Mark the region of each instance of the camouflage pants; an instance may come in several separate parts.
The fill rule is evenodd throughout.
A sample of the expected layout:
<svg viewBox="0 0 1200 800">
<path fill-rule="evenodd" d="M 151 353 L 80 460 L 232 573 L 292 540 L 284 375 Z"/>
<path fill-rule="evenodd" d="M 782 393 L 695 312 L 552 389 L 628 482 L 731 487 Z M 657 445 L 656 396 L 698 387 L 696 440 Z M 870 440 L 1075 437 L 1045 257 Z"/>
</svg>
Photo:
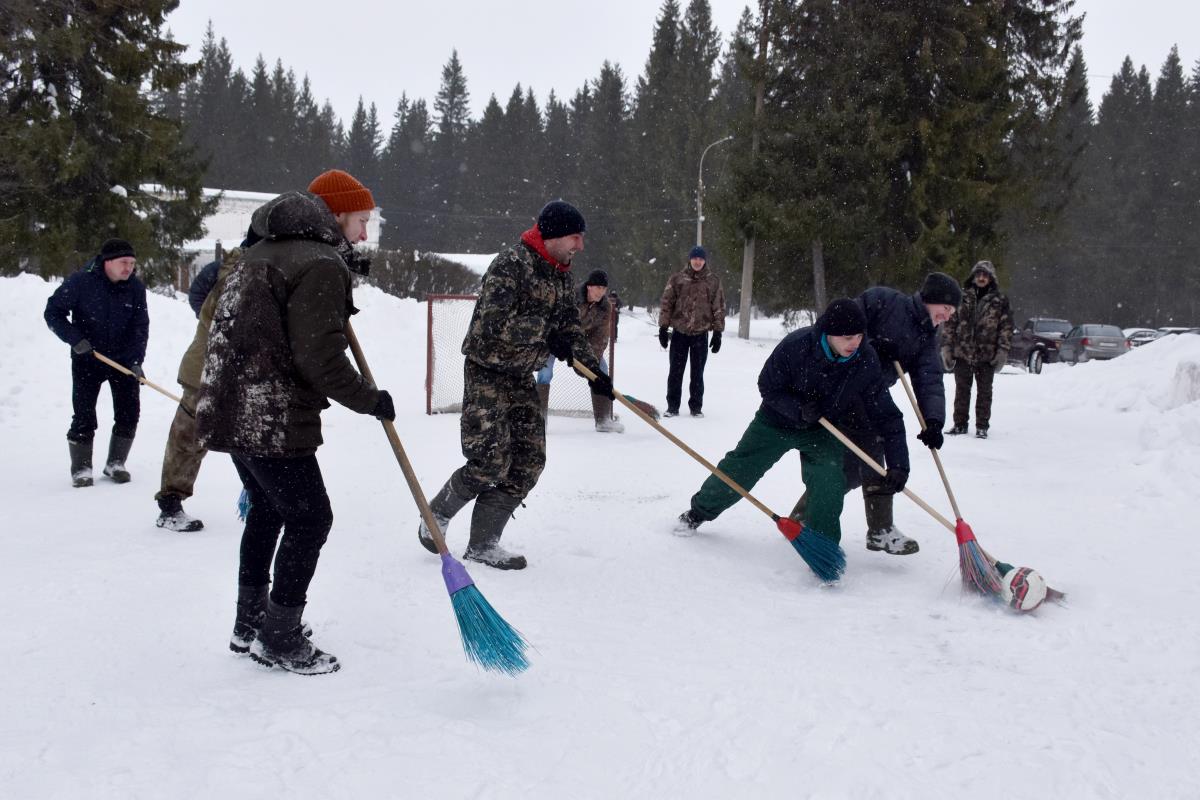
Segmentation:
<svg viewBox="0 0 1200 800">
<path fill-rule="evenodd" d="M 973 379 L 978 384 L 975 408 L 976 428 L 988 429 L 990 423 L 993 383 L 995 371 L 991 363 L 986 361 L 975 366 L 960 358 L 956 363 L 954 371 L 956 389 L 955 393 L 953 417 L 955 426 L 965 427 L 969 420 L 972 385 Z"/>
<path fill-rule="evenodd" d="M 156 501 L 164 495 L 172 494 L 184 499 L 192 496 L 201 463 L 208 451 L 196 442 L 195 408 L 197 399 L 197 390 L 185 387 L 170 428 L 163 459 L 160 491 L 155 496 Z"/>
<path fill-rule="evenodd" d="M 516 376 L 485 368 L 468 359 L 465 364 L 465 384 L 461 425 L 461 446 L 467 463 L 458 473 L 472 497 L 493 488 L 519 499 L 526 497 L 536 484 L 545 465 L 545 424 L 532 373 Z"/>
</svg>

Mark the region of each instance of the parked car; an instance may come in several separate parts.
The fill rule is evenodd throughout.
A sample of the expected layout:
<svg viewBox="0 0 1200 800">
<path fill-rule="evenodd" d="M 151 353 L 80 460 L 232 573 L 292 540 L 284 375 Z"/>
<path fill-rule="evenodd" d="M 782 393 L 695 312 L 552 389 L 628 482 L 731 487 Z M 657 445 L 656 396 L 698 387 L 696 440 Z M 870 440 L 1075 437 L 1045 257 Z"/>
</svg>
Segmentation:
<svg viewBox="0 0 1200 800">
<path fill-rule="evenodd" d="M 1130 345 L 1121 329 L 1114 325 L 1087 324 L 1073 327 L 1062 341 L 1060 347 L 1060 360 L 1071 365 L 1097 359 L 1109 359 L 1117 357 L 1129 351 Z"/>
<path fill-rule="evenodd" d="M 1043 317 L 1034 317 L 1027 320 L 1021 328 L 1014 331 L 1008 356 L 1008 362 L 1025 367 L 1030 373 L 1040 374 L 1043 363 L 1056 363 L 1059 359 L 1059 348 L 1062 337 L 1072 329 L 1071 323 L 1066 320 Z"/>
<path fill-rule="evenodd" d="M 1185 326 L 1177 327 L 1161 327 L 1157 330 L 1160 332 L 1160 336 L 1172 335 L 1196 332 L 1197 328 Z"/>
<path fill-rule="evenodd" d="M 1138 347 L 1163 336 L 1162 332 L 1156 329 L 1138 328 L 1129 328 L 1123 330 L 1124 335 L 1129 343 L 1130 347 Z"/>
</svg>

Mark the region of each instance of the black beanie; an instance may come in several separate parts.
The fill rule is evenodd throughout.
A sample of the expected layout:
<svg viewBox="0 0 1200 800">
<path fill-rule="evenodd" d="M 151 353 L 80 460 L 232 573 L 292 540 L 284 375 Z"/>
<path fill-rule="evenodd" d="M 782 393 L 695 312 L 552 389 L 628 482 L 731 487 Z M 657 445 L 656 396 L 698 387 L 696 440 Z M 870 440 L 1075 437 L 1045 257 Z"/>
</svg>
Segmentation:
<svg viewBox="0 0 1200 800">
<path fill-rule="evenodd" d="M 866 327 L 866 319 L 864 313 L 856 301 L 848 298 L 843 298 L 832 301 L 816 321 L 816 327 L 819 332 L 829 335 L 840 336 L 848 336 L 865 333 Z"/>
<path fill-rule="evenodd" d="M 960 304 L 962 299 L 962 292 L 957 282 L 949 275 L 939 272 L 935 272 L 928 274 L 920 291 L 920 297 L 924 303 L 933 305 L 940 304 L 953 306 L 957 308 Z"/>
<path fill-rule="evenodd" d="M 543 239 L 548 240 L 586 232 L 586 223 L 581 213 L 573 205 L 561 200 L 556 200 L 546 204 L 539 214 L 537 221 L 537 227 Z"/>
<path fill-rule="evenodd" d="M 607 274 L 604 270 L 596 269 L 591 272 L 584 283 L 584 286 L 599 286 L 608 287 L 608 278 Z"/>
<path fill-rule="evenodd" d="M 689 261 L 694 258 L 699 258 L 707 261 L 706 251 L 702 246 L 698 245 L 691 249 L 688 256 Z"/>
<path fill-rule="evenodd" d="M 101 263 L 111 260 L 125 257 L 136 258 L 135 253 L 131 244 L 123 239 L 112 238 L 104 242 L 101 247 L 98 258 Z"/>
</svg>

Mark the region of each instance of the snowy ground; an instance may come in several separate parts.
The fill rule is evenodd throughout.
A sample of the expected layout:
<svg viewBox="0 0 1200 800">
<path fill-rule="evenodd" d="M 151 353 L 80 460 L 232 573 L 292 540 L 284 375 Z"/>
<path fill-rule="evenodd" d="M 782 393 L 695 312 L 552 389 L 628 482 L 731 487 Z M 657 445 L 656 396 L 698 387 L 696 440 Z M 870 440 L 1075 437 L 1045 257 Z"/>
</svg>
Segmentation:
<svg viewBox="0 0 1200 800">
<path fill-rule="evenodd" d="M 378 423 L 336 407 L 327 412 L 321 459 L 337 518 L 311 590 L 308 614 L 321 647 L 340 656 L 341 673 L 309 678 L 263 670 L 227 651 L 236 588 L 238 480 L 226 456 L 210 455 L 188 510 L 208 524 L 201 534 L 172 534 L 155 527 L 154 493 L 173 404 L 147 389 L 129 485 L 71 489 L 64 435 L 70 417 L 68 349 L 45 328 L 40 314 L 53 287 L 29 276 L 0 280 L 0 425 L 4 550 L 0 598 L 6 658 L 0 708 L 0 796 L 8 798 L 313 797 L 559 798 L 1194 797 L 1200 795 L 1200 642 L 1196 490 L 1200 476 L 1200 337 L 1171 336 L 1110 362 L 1046 368 L 1040 377 L 1007 368 L 997 379 L 992 439 L 958 438 L 941 451 L 962 509 L 986 548 L 1006 561 L 1038 568 L 1070 601 L 1021 617 L 958 591 L 955 540 L 910 502 L 897 500 L 898 524 L 922 542 L 921 554 L 901 559 L 864 550 L 862 502 L 852 495 L 843 517 L 849 574 L 838 588 L 823 588 L 763 515 L 744 502 L 688 540 L 668 532 L 705 475 L 698 465 L 628 413 L 624 436 L 595 434 L 585 419 L 551 419 L 548 469 L 505 539 L 531 561 L 523 574 L 470 568 L 484 595 L 536 645 L 532 668 L 517 680 L 481 673 L 464 661 L 437 564 L 415 541 L 416 512 Z M 399 429 L 428 493 L 460 463 L 456 417 L 423 415 L 424 307 L 360 289 L 355 324 L 378 379 L 397 399 Z M 758 403 L 753 380 L 782 327 L 758 320 L 750 342 L 730 338 L 709 363 L 705 419 L 669 419 L 672 430 L 714 461 L 734 444 Z M 623 323 L 617 386 L 661 405 L 667 365 L 652 324 Z M 148 377 L 169 387 L 196 323 L 184 301 L 152 295 Z M 787 458 L 755 490 L 756 497 L 785 513 L 800 491 L 798 460 Z M 913 440 L 913 491 L 950 514 L 933 463 Z M 97 459 L 106 445 L 112 407 L 102 394 Z M 450 527 L 452 548 L 465 545 L 464 515 Z"/>
</svg>

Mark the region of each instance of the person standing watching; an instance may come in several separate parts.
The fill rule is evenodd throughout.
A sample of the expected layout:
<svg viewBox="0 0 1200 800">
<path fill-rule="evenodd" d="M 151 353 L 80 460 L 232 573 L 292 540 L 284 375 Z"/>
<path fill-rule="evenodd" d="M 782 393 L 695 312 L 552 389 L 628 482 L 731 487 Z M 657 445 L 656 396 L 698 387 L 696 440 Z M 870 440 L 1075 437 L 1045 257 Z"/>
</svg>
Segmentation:
<svg viewBox="0 0 1200 800">
<path fill-rule="evenodd" d="M 140 377 L 150 330 L 145 286 L 135 274 L 136 257 L 130 242 L 113 238 L 104 242 L 98 255 L 64 281 L 48 300 L 43 317 L 51 330 L 72 348 L 73 418 L 67 434 L 74 487 L 93 486 L 92 465 L 93 438 L 97 427 L 96 404 L 101 386 L 108 382 L 112 396 L 114 421 L 103 474 L 119 484 L 132 479 L 125 465 L 133 442 L 140 415 L 139 381 L 101 362 L 93 354 L 94 350 L 121 364 Z"/>
<path fill-rule="evenodd" d="M 659 322 L 659 340 L 662 347 L 669 350 L 669 367 L 666 417 L 678 416 L 681 404 L 683 374 L 690 360 L 689 409 L 692 417 L 703 417 L 704 371 L 709 348 L 714 354 L 720 351 L 725 321 L 725 302 L 721 281 L 707 266 L 707 255 L 704 247 L 696 246 L 689 253 L 689 265 L 669 278 L 661 299 Z M 712 331 L 711 345 L 707 336 Z"/>
<path fill-rule="evenodd" d="M 947 435 L 960 435 L 967 433 L 973 380 L 978 383 L 975 409 L 977 438 L 987 439 L 990 426 L 994 376 L 1006 364 L 1013 331 L 1009 299 L 999 291 L 996 269 L 990 260 L 982 260 L 976 263 L 964 284 L 963 300 L 953 321 L 946 328 L 940 353 L 946 370 L 953 370 L 955 377 L 954 424 Z"/>
</svg>

